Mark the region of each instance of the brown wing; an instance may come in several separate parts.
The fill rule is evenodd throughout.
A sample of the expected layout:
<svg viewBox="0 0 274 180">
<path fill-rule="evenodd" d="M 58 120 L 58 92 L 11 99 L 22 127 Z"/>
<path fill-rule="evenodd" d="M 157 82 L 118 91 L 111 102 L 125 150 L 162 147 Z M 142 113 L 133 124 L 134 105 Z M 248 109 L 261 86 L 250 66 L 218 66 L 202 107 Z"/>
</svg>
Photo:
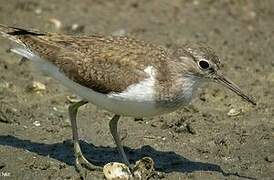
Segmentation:
<svg viewBox="0 0 274 180">
<path fill-rule="evenodd" d="M 117 92 L 121 92 L 127 88 L 130 84 L 135 84 L 144 79 L 147 75 L 141 70 L 136 69 L 132 69 L 126 64 L 119 64 L 114 61 L 110 61 L 106 59 L 101 59 L 99 60 L 95 57 L 85 56 L 85 54 L 81 54 L 73 52 L 70 52 L 66 50 L 61 50 L 56 54 L 54 63 L 65 73 L 65 75 L 74 81 L 84 86 L 92 89 L 98 92 L 104 93 Z"/>
<path fill-rule="evenodd" d="M 98 92 L 104 93 L 115 92 L 121 92 L 131 85 L 135 84 L 149 76 L 143 70 L 151 63 L 151 59 L 154 59 L 149 55 L 151 51 L 146 52 L 141 50 L 143 48 L 142 43 L 135 42 L 131 44 L 128 39 L 118 38 L 105 38 L 101 36 L 82 37 L 64 36 L 53 34 L 29 34 L 24 32 L 24 35 L 14 33 L 29 49 L 57 66 L 68 77 L 74 81 L 84 86 L 92 89 Z"/>
</svg>

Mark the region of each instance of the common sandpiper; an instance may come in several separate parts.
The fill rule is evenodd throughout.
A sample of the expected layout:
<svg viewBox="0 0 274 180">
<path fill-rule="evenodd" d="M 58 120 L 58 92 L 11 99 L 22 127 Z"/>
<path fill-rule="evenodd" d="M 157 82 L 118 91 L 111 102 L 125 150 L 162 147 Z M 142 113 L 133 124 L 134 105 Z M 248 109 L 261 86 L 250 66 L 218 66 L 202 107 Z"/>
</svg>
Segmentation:
<svg viewBox="0 0 274 180">
<path fill-rule="evenodd" d="M 127 37 L 103 36 L 99 35 L 83 36 L 78 36 L 50 33 L 24 29 L 2 25 L 0 25 L 0 34 L 18 44 L 17 48 L 12 48 L 11 51 L 24 57 L 32 61 L 40 71 L 47 73 L 82 98 L 82 100 L 70 105 L 68 109 L 72 128 L 74 151 L 76 158 L 75 163 L 77 170 L 81 171 L 84 167 L 90 169 L 97 169 L 97 167 L 88 161 L 82 154 L 79 142 L 76 119 L 78 108 L 83 105 L 89 102 L 97 106 L 107 110 L 115 114 L 109 123 L 110 131 L 118 148 L 119 153 L 124 163 L 130 165 L 120 140 L 117 130 L 117 126 L 120 116 L 128 116 L 136 118 L 141 118 L 150 116 L 154 116 L 174 111 L 186 105 L 191 101 L 194 91 L 204 82 L 216 82 L 225 86 L 251 104 L 256 105 L 254 99 L 242 92 L 240 88 L 222 74 L 220 70 L 220 61 L 218 57 L 212 49 L 203 43 L 193 43 L 170 49 L 133 38 Z"/>
</svg>

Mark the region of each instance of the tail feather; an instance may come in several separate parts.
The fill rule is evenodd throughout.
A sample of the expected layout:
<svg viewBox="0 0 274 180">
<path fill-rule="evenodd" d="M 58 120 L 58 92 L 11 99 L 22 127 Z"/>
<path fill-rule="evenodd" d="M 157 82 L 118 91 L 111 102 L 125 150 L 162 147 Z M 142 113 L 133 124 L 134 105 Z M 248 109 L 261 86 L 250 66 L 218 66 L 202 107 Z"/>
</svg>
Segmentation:
<svg viewBox="0 0 274 180">
<path fill-rule="evenodd" d="M 0 24 L 0 35 L 3 37 L 8 39 L 21 45 L 25 46 L 23 42 L 17 37 L 11 34 L 12 33 L 16 32 L 17 30 L 11 27 Z"/>
<path fill-rule="evenodd" d="M 31 59 L 32 60 L 35 55 L 30 51 L 28 49 L 24 48 L 16 47 L 18 48 L 14 48 L 10 49 L 11 51 L 12 52 L 16 54 L 20 55 L 28 59 Z"/>
<path fill-rule="evenodd" d="M 0 35 L 13 41 L 21 45 L 25 46 L 25 44 L 20 40 L 20 36 L 21 37 L 25 35 L 37 35 L 35 36 L 46 35 L 43 33 L 41 33 L 37 31 L 33 30 L 28 30 L 15 27 L 8 26 L 1 24 L 0 25 Z"/>
</svg>

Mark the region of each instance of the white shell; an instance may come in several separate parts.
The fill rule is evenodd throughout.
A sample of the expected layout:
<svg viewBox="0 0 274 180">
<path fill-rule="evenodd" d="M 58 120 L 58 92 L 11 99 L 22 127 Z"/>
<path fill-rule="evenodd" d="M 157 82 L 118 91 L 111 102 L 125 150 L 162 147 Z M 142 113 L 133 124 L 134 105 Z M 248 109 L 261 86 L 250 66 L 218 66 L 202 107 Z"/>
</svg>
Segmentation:
<svg viewBox="0 0 274 180">
<path fill-rule="evenodd" d="M 148 157 L 143 157 L 143 158 L 137 161 L 133 169 L 133 175 L 135 179 L 141 180 L 145 180 L 149 178 L 153 173 L 154 169 L 154 162 L 152 158 Z"/>
<path fill-rule="evenodd" d="M 103 172 L 107 180 L 144 180 L 148 179 L 153 173 L 154 169 L 154 161 L 149 157 L 144 157 L 136 162 L 135 166 L 133 167 L 132 174 L 129 169 L 125 164 L 116 162 L 112 162 L 105 165 L 103 169 Z"/>
<path fill-rule="evenodd" d="M 103 167 L 103 172 L 106 179 L 109 180 L 128 180 L 132 179 L 132 175 L 129 169 L 125 164 L 116 162 L 112 162 L 107 164 Z"/>
</svg>

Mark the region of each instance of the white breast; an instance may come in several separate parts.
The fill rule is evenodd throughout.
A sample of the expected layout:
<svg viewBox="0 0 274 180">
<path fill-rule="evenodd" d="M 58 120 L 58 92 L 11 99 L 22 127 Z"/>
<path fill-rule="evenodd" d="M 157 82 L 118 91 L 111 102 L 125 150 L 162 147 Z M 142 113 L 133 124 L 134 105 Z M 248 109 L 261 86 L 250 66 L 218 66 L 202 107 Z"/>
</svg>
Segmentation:
<svg viewBox="0 0 274 180">
<path fill-rule="evenodd" d="M 182 94 L 184 101 L 183 105 L 184 104 L 185 105 L 189 104 L 193 96 L 193 94 L 196 90 L 198 86 L 199 84 L 200 86 L 201 81 L 197 78 L 193 76 L 187 76 L 189 77 L 185 77 L 184 80 L 183 87 L 181 88 L 182 90 Z"/>
<path fill-rule="evenodd" d="M 154 102 L 155 100 L 154 83 L 155 85 L 155 70 L 152 66 L 148 66 L 144 71 L 148 74 L 148 78 L 136 84 L 131 85 L 124 91 L 120 93 L 110 93 L 108 96 L 108 97 L 119 100 L 124 101 L 128 101 L 147 102 Z"/>
</svg>

